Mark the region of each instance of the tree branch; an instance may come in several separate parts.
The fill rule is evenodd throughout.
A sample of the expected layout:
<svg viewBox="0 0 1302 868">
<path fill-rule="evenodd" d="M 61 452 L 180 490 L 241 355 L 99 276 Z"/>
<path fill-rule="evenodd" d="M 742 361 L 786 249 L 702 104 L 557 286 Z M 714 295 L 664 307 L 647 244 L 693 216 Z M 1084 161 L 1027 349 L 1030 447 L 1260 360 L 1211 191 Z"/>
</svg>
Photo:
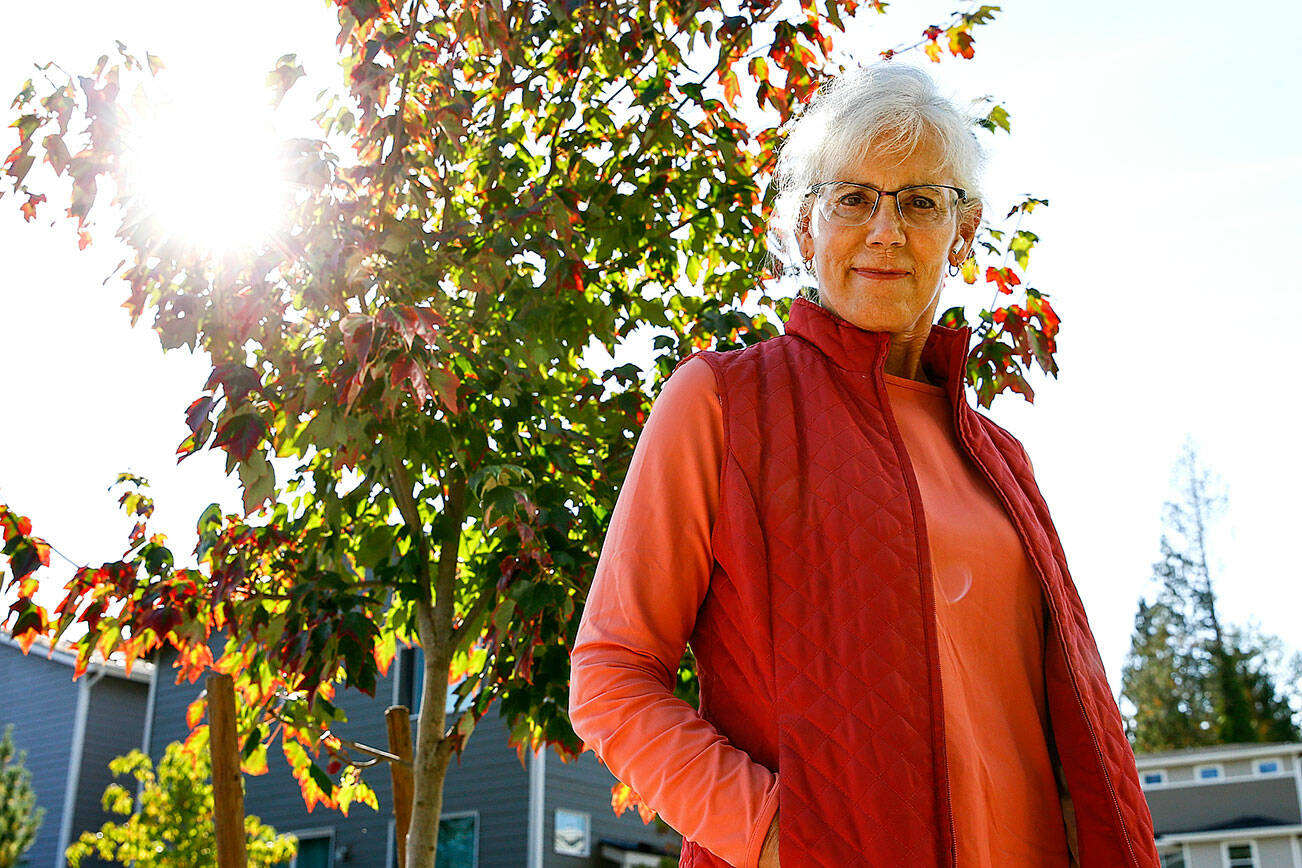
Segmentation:
<svg viewBox="0 0 1302 868">
<path fill-rule="evenodd" d="M 378 213 L 382 220 L 391 188 L 397 185 L 396 176 L 401 169 L 402 159 L 402 150 L 405 145 L 405 111 L 412 73 L 415 64 L 413 57 L 416 45 L 415 38 L 416 27 L 423 4 L 423 0 L 412 0 L 407 32 L 407 57 L 400 88 L 399 98 L 394 117 L 393 148 L 386 163 L 388 177 L 381 190 L 381 197 L 378 207 Z"/>
<path fill-rule="evenodd" d="M 412 485 L 404 464 L 395 454 L 390 443 L 385 439 L 381 447 L 389 468 L 389 474 L 391 481 L 391 494 L 416 544 L 418 554 L 417 563 L 418 577 L 422 591 L 422 600 L 429 602 L 431 587 L 429 568 L 429 550 L 428 543 L 419 514 L 411 494 Z"/>
<path fill-rule="evenodd" d="M 460 647 L 465 638 L 466 633 L 476 621 L 496 600 L 496 594 L 491 591 L 483 591 L 462 617 L 461 624 L 453 629 L 451 640 L 453 648 Z"/>
<path fill-rule="evenodd" d="M 455 611 L 454 592 L 465 503 L 467 483 L 461 467 L 450 469 L 456 474 L 446 494 L 443 518 L 447 526 L 440 548 L 434 598 L 434 616 L 436 639 L 442 647 L 452 647 L 442 643 L 450 643 L 453 633 L 452 623 Z"/>
</svg>

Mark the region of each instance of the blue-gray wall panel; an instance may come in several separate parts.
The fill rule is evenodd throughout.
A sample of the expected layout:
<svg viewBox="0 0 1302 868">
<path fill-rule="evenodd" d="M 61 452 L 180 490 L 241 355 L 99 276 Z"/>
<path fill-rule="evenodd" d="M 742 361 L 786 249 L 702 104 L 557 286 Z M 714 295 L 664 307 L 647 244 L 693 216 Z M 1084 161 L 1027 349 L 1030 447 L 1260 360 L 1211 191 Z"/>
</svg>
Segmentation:
<svg viewBox="0 0 1302 868">
<path fill-rule="evenodd" d="M 546 788 L 544 824 L 544 865 L 548 868 L 575 868 L 579 866 L 599 864 L 600 842 L 604 840 L 629 844 L 643 843 L 675 853 L 681 848 L 681 838 L 676 832 L 655 821 L 644 825 L 637 812 L 631 811 L 617 817 L 610 806 L 611 789 L 617 782 L 612 773 L 590 752 L 586 752 L 573 762 L 566 763 L 549 751 L 545 776 Z M 553 844 L 555 812 L 558 808 L 590 813 L 591 857 L 587 859 L 555 853 Z"/>
<path fill-rule="evenodd" d="M 109 766 L 110 760 L 141 748 L 148 684 L 105 675 L 92 683 L 81 769 L 75 803 L 73 841 L 77 838 L 82 830 L 96 830 L 106 822 L 116 822 L 125 818 L 102 811 L 101 801 L 104 790 L 113 779 Z M 99 864 L 98 860 L 84 860 L 83 865 Z M 130 778 L 119 782 L 131 788 Z"/>
<path fill-rule="evenodd" d="M 100 797 L 112 778 L 107 762 L 140 746 L 145 712 L 147 684 L 111 674 L 97 676 L 93 668 L 78 683 L 72 680 L 73 668 L 65 662 L 50 659 L 37 650 L 26 656 L 9 644 L 0 644 L 0 729 L 7 723 L 14 723 L 16 745 L 27 752 L 27 766 L 33 773 L 33 787 L 46 814 L 34 846 L 28 851 L 25 864 L 38 868 L 49 868 L 62 863 L 57 854 L 65 791 L 72 757 L 77 704 L 82 682 L 87 685 L 89 696 L 84 744 L 74 804 L 70 843 L 85 831 L 95 831 L 105 822 L 115 818 L 100 810 Z M 85 868 L 106 864 L 93 857 L 83 860 Z"/>
<path fill-rule="evenodd" d="M 346 847 L 350 852 L 349 868 L 386 868 L 388 825 L 392 810 L 390 776 L 386 765 L 380 764 L 364 772 L 364 778 L 375 791 L 380 808 L 379 813 L 364 805 L 354 805 L 348 816 L 319 806 L 309 814 L 277 740 L 268 751 L 268 773 L 260 776 L 245 776 L 246 811 L 282 832 L 333 831 L 336 848 Z M 177 684 L 170 654 L 158 671 L 151 753 L 159 757 L 169 742 L 183 740 L 188 733 L 185 721 L 186 708 L 203 690 L 203 682 Z M 336 701 L 349 717 L 348 722 L 338 727 L 338 733 L 349 740 L 381 748 L 388 744 L 383 714 L 392 696 L 392 677 L 379 680 L 375 700 L 354 691 L 340 691 Z"/>
<path fill-rule="evenodd" d="M 515 750 L 508 745 L 508 731 L 504 721 L 491 710 L 479 723 L 469 739 L 459 763 L 454 757 L 445 784 L 443 809 L 445 814 L 475 811 L 479 814 L 479 868 L 518 868 L 526 864 L 528 820 L 529 775 Z"/>
<path fill-rule="evenodd" d="M 25 657 L 19 649 L 7 644 L 0 644 L 0 732 L 8 724 L 14 724 L 13 737 L 16 747 L 27 754 L 26 763 L 39 806 L 45 809 L 44 819 L 33 847 L 26 853 L 29 864 L 38 868 L 50 868 L 54 863 L 70 758 L 77 694 L 70 667 L 47 659 L 37 648 Z"/>
</svg>

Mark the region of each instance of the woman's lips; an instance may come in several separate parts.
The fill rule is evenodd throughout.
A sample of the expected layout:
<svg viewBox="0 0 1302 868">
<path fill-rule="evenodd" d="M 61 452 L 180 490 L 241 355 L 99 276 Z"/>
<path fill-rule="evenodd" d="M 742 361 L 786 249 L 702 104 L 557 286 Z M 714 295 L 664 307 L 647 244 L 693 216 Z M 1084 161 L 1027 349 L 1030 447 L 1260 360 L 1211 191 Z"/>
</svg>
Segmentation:
<svg viewBox="0 0 1302 868">
<path fill-rule="evenodd" d="M 908 271 L 904 270 L 890 269 L 879 269 L 857 268 L 854 271 L 858 274 L 872 280 L 892 280 L 901 278 L 908 275 Z"/>
</svg>

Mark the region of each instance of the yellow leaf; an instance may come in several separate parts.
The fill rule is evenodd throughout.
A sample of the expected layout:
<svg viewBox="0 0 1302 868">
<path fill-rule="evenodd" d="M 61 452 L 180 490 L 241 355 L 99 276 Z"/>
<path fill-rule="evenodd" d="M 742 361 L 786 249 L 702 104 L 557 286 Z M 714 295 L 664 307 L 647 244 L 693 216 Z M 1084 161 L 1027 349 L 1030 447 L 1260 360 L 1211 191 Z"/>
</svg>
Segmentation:
<svg viewBox="0 0 1302 868">
<path fill-rule="evenodd" d="M 978 267 L 975 257 L 969 257 L 962 265 L 962 276 L 964 281 L 969 284 L 973 284 L 977 281 L 978 273 Z"/>
</svg>

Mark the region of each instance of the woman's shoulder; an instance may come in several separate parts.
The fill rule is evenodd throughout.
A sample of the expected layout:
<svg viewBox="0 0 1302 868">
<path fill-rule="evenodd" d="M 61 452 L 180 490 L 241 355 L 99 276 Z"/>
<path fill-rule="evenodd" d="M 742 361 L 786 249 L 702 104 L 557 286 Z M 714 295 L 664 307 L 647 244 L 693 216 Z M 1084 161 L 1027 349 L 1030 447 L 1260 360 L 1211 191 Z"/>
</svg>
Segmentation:
<svg viewBox="0 0 1302 868">
<path fill-rule="evenodd" d="M 727 376 L 734 371 L 743 370 L 759 362 L 763 358 L 784 355 L 808 343 L 793 335 L 783 334 L 766 338 L 755 343 L 729 350 L 702 350 L 693 353 L 677 364 L 679 370 L 690 364 L 697 367 L 709 367 L 715 371 L 716 377 Z"/>
<path fill-rule="evenodd" d="M 1033 478 L 1034 472 L 1029 455 L 1021 441 L 1005 428 L 984 413 L 974 409 L 971 415 L 978 420 L 991 440 L 1006 457 L 1010 456 L 1020 459 L 1024 464 L 1024 468 Z"/>
<path fill-rule="evenodd" d="M 687 418 L 718 412 L 720 402 L 717 378 L 714 370 L 701 353 L 696 353 L 680 362 L 663 385 L 655 402 L 653 415 Z"/>
</svg>

